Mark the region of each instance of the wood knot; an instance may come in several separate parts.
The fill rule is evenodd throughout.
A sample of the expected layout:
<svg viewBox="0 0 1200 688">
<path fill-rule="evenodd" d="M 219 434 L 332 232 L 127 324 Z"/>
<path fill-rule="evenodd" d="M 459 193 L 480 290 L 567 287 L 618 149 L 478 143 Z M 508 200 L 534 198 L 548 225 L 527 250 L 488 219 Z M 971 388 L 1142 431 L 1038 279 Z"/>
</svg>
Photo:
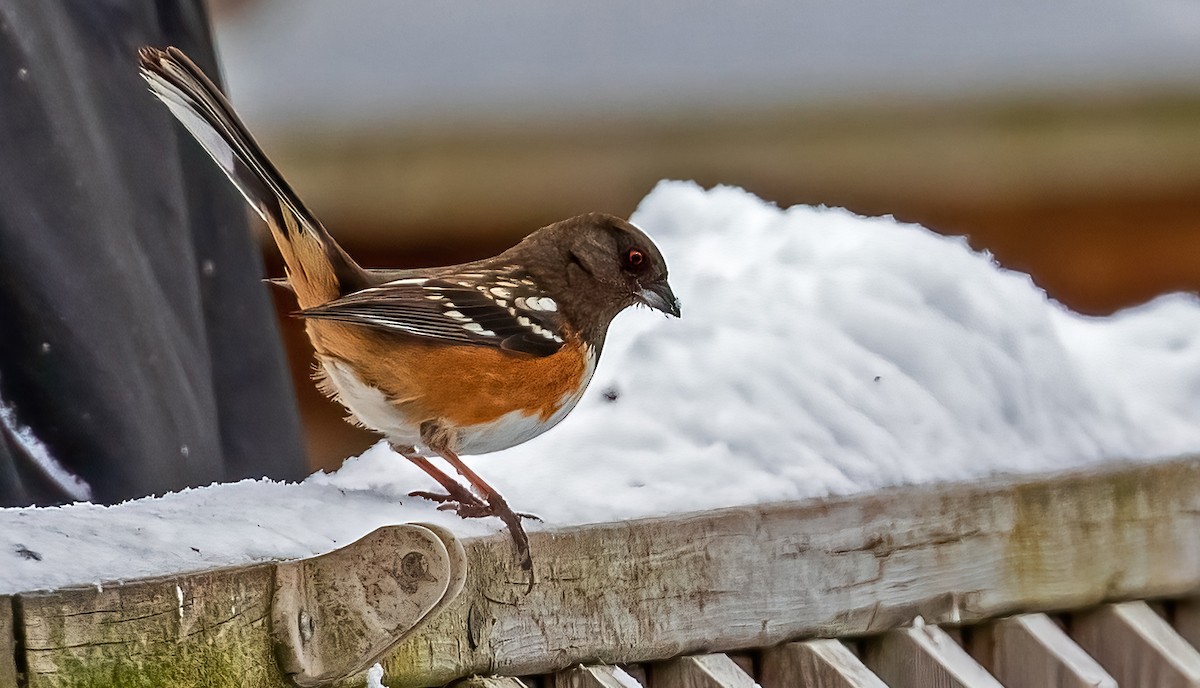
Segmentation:
<svg viewBox="0 0 1200 688">
<path fill-rule="evenodd" d="M 407 577 L 420 580 L 433 580 L 429 575 L 429 564 L 426 558 L 422 553 L 413 551 L 404 556 L 401 562 L 401 571 Z"/>
</svg>

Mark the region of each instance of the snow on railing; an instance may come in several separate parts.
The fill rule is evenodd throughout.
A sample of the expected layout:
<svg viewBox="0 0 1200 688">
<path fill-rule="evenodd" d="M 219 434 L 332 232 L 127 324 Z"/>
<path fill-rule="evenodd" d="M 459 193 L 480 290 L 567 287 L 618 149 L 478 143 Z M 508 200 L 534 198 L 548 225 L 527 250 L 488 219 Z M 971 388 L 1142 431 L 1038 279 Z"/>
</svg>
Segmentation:
<svg viewBox="0 0 1200 688">
<path fill-rule="evenodd" d="M 531 533 L 537 580 L 529 592 L 504 535 L 457 539 L 439 527 L 388 526 L 341 550 L 314 558 L 0 597 L 0 686 L 260 686 L 365 684 L 371 663 L 381 661 L 386 686 L 435 686 L 477 674 L 527 677 L 551 674 L 565 685 L 631 686 L 640 679 L 657 687 L 740 685 L 739 665 L 768 688 L 805 670 L 836 676 L 827 685 L 918 685 L 941 672 L 958 678 L 944 685 L 996 685 L 980 663 L 997 675 L 1035 664 L 1033 658 L 1012 670 L 1014 648 L 1089 676 L 1092 656 L 1111 674 L 1160 677 L 1142 685 L 1198 685 L 1200 655 L 1145 603 L 1099 606 L 1129 599 L 1179 599 L 1158 610 L 1174 619 L 1178 633 L 1197 642 L 1200 614 L 1189 599 L 1200 591 L 1200 464 L 1192 458 L 1154 464 L 1124 465 L 1071 474 L 889 489 L 862 495 L 721 510 Z M 1071 612 L 1065 632 L 1038 612 Z M 851 643 L 811 641 L 815 638 L 851 639 Z M 598 665 L 627 665 L 623 673 Z"/>
</svg>

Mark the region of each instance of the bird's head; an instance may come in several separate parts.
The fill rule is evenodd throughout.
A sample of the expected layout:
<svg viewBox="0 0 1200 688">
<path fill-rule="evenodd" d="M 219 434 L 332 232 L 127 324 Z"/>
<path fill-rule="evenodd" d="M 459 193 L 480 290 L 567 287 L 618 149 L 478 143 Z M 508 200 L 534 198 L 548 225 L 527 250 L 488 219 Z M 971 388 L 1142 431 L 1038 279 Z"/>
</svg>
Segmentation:
<svg viewBox="0 0 1200 688">
<path fill-rule="evenodd" d="M 541 246 L 553 246 L 546 254 L 548 259 L 530 261 L 539 280 L 555 286 L 564 307 L 576 321 L 593 324 L 605 330 L 614 316 L 629 306 L 644 305 L 675 317 L 680 317 L 680 305 L 668 282 L 668 269 L 660 250 L 643 231 L 616 216 L 600 213 L 590 213 L 568 219 L 537 231 L 521 243 L 533 242 Z"/>
</svg>

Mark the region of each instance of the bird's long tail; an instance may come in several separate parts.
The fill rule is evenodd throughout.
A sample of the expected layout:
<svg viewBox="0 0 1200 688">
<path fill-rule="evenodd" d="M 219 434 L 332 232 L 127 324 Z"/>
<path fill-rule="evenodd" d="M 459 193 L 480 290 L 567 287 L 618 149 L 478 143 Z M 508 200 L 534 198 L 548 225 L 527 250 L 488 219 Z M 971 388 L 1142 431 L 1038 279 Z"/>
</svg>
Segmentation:
<svg viewBox="0 0 1200 688">
<path fill-rule="evenodd" d="M 161 100 L 213 158 L 268 226 L 286 264 L 291 285 L 302 308 L 311 308 L 368 285 L 365 273 L 337 244 L 299 199 L 253 139 L 227 100 L 208 77 L 181 50 L 171 47 L 164 50 L 145 46 L 139 52 L 140 71 L 155 95 Z"/>
</svg>

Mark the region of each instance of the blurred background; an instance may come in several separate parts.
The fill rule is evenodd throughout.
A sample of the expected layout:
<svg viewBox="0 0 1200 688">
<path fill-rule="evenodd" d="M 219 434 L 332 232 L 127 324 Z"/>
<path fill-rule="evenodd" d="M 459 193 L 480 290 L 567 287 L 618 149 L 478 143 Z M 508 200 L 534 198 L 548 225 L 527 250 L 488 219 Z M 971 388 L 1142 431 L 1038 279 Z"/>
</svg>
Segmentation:
<svg viewBox="0 0 1200 688">
<path fill-rule="evenodd" d="M 496 253 L 537 227 L 587 210 L 627 215 L 660 178 L 739 185 L 779 205 L 823 204 L 920 223 L 940 233 L 964 235 L 1007 267 L 1027 272 L 1054 298 L 1084 313 L 1104 314 L 1168 291 L 1200 289 L 1200 3 L 1189 0 L 966 1 L 758 0 L 731 2 L 537 0 L 426 2 L 407 0 L 217 0 L 212 5 L 217 41 L 232 100 L 281 170 L 349 252 L 369 267 L 446 264 Z M 314 467 L 332 467 L 376 440 L 342 422 L 340 408 L 322 398 L 307 379 L 312 354 L 297 321 L 283 318 Z M 277 294 L 281 316 L 294 308 L 290 298 Z M 275 275 L 282 271 L 273 248 L 265 253 Z"/>
</svg>

